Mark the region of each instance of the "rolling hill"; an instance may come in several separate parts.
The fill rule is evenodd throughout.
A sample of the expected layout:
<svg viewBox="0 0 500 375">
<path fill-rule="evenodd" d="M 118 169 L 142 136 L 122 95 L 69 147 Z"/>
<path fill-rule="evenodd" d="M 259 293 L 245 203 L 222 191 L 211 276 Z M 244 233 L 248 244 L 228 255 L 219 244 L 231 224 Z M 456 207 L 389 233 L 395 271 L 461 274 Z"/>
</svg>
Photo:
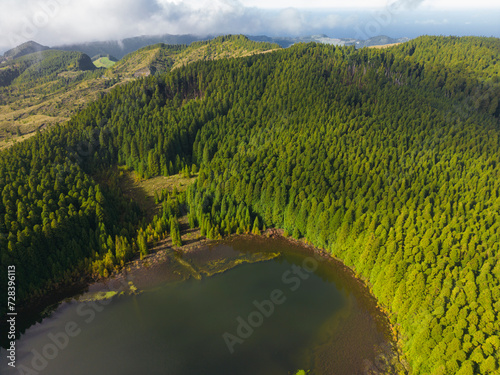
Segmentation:
<svg viewBox="0 0 500 375">
<path fill-rule="evenodd" d="M 315 35 L 300 37 L 279 37 L 257 36 L 249 36 L 249 39 L 256 41 L 262 41 L 279 44 L 281 47 L 286 48 L 297 43 L 305 43 L 314 42 L 338 46 L 354 46 L 357 48 L 361 48 L 365 47 L 403 43 L 409 41 L 410 39 L 405 37 L 399 38 L 391 38 L 387 36 L 378 36 L 370 38 L 366 40 L 362 40 L 351 38 L 331 38 L 324 34 Z"/>
<path fill-rule="evenodd" d="M 264 53 L 281 48 L 276 44 L 261 42 L 254 42 L 243 36 L 239 35 L 233 36 L 228 36 L 218 37 L 208 41 L 198 42 L 193 42 L 189 46 L 183 45 L 173 45 L 157 44 L 143 48 L 126 56 L 110 69 L 105 74 L 110 77 L 142 77 L 157 73 L 164 73 L 188 64 L 198 61 L 214 60 L 226 58 L 235 58 L 247 56 L 260 53 Z"/>
<path fill-rule="evenodd" d="M 12 49 L 5 52 L 3 56 L 6 60 L 16 59 L 23 56 L 38 52 L 41 52 L 50 49 L 49 47 L 41 45 L 33 41 L 29 41 L 22 44 Z"/>
<path fill-rule="evenodd" d="M 100 89 L 105 89 L 106 84 L 102 82 L 97 83 L 94 88 L 87 82 L 91 79 L 95 80 L 99 75 L 93 74 L 96 69 L 89 56 L 80 52 L 69 52 L 49 49 L 29 54 L 10 60 L 0 68 L 0 148 L 9 146 L 17 139 L 25 139 L 34 134 L 37 129 L 44 129 L 54 124 L 66 121 L 71 114 L 84 107 L 86 101 L 96 99 Z"/>
<path fill-rule="evenodd" d="M 0 67 L 0 148 L 8 147 L 18 139 L 25 139 L 35 134 L 35 132 L 66 121 L 74 114 L 116 85 L 153 74 L 160 73 L 200 60 L 207 60 L 231 57 L 240 57 L 269 51 L 280 47 L 274 44 L 253 42 L 242 36 L 227 36 L 217 38 L 211 41 L 197 42 L 189 46 L 159 44 L 146 47 L 131 53 L 109 67 L 96 69 L 90 58 L 85 53 L 50 50 L 28 55 L 12 60 Z"/>
<path fill-rule="evenodd" d="M 140 49 L 150 45 L 162 43 L 164 44 L 175 45 L 179 44 L 188 45 L 193 42 L 203 39 L 212 39 L 212 37 L 206 37 L 202 38 L 191 35 L 177 35 L 163 34 L 165 35 L 141 36 L 130 38 L 126 38 L 122 40 L 84 43 L 58 46 L 54 47 L 56 49 L 68 51 L 79 51 L 85 53 L 90 56 L 94 56 L 99 54 L 104 55 L 110 55 L 114 56 L 118 59 L 121 59 L 125 56 Z"/>
<path fill-rule="evenodd" d="M 88 54 L 89 56 L 102 55 L 112 55 L 120 59 L 129 54 L 145 47 L 156 44 L 181 45 L 189 45 L 194 42 L 205 41 L 215 39 L 215 36 L 174 35 L 166 34 L 165 35 L 145 36 L 124 39 L 120 41 L 113 41 L 93 42 L 60 46 L 53 47 L 56 49 L 70 51 L 79 51 Z M 364 40 L 352 38 L 333 38 L 323 34 L 315 35 L 295 37 L 289 37 L 258 35 L 245 35 L 249 40 L 277 44 L 283 48 L 287 48 L 296 43 L 303 43 L 314 42 L 339 46 L 348 46 L 353 45 L 358 48 L 407 42 L 410 39 L 405 37 L 397 38 L 393 38 L 386 36 L 377 36 Z"/>
</svg>

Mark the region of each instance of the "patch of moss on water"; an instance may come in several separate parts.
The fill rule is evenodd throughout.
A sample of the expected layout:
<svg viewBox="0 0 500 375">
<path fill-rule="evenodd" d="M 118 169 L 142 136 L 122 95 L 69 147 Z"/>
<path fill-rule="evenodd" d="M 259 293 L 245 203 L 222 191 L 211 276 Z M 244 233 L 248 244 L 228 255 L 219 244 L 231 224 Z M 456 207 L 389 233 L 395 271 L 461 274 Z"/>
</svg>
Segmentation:
<svg viewBox="0 0 500 375">
<path fill-rule="evenodd" d="M 245 264 L 250 264 L 259 262 L 266 261 L 273 259 L 279 256 L 279 253 L 261 253 L 259 254 L 243 254 L 236 258 L 224 258 L 211 261 L 205 263 L 198 266 L 199 270 L 199 273 L 209 277 L 213 276 L 217 274 L 223 273 L 240 265 Z"/>
<path fill-rule="evenodd" d="M 100 291 L 95 293 L 86 294 L 78 299 L 79 302 L 92 302 L 105 300 L 110 299 L 119 294 L 118 293 L 117 291 Z M 123 292 L 119 293 L 122 294 Z"/>
<path fill-rule="evenodd" d="M 179 275 L 186 279 L 191 277 L 197 280 L 201 280 L 204 277 L 209 277 L 223 273 L 240 265 L 245 264 L 250 264 L 258 262 L 267 261 L 278 257 L 281 253 L 252 253 L 240 254 L 228 257 L 224 255 L 220 255 L 220 257 L 212 253 L 212 255 L 215 255 L 216 259 L 208 260 L 203 257 L 181 255 L 174 253 L 172 253 L 167 256 L 171 261 L 169 265 L 171 272 Z"/>
<path fill-rule="evenodd" d="M 194 278 L 198 280 L 201 280 L 202 276 L 201 275 L 191 264 L 180 257 L 174 257 L 174 258 L 184 269 L 186 271 Z"/>
<path fill-rule="evenodd" d="M 136 295 L 142 293 L 138 289 L 133 283 L 132 281 L 128 281 L 128 290 L 124 291 L 117 291 L 113 290 L 105 291 L 99 291 L 92 293 L 87 293 L 77 299 L 80 302 L 94 302 L 108 300 L 114 298 L 115 296 L 128 295 Z"/>
<path fill-rule="evenodd" d="M 128 282 L 130 294 L 138 294 L 138 290 L 136 286 L 134 285 L 132 281 L 130 281 Z"/>
</svg>

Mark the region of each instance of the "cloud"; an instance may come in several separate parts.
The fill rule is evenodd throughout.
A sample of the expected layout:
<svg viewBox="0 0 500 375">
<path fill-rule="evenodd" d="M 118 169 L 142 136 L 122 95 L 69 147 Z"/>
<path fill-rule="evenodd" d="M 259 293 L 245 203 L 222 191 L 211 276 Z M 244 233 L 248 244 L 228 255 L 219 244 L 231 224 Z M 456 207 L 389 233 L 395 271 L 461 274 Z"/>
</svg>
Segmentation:
<svg viewBox="0 0 500 375">
<path fill-rule="evenodd" d="M 398 0 L 394 2 L 395 5 L 404 9 L 408 9 L 411 10 L 415 9 L 421 5 L 424 1 L 425 0 Z"/>
<path fill-rule="evenodd" d="M 217 35 L 230 33 L 234 34 L 296 36 L 323 33 L 336 37 L 355 37 L 354 28 L 373 21 L 375 10 L 379 11 L 386 9 L 387 0 L 306 0 L 105 0 L 2 0 L 2 11 L 0 15 L 0 53 L 28 40 L 34 40 L 40 43 L 51 46 L 91 41 L 115 40 L 142 35 L 174 34 Z M 384 24 L 379 33 L 387 33 L 386 28 L 397 25 L 397 18 L 406 14 L 412 17 L 411 22 L 419 20 L 422 30 L 421 34 L 426 33 L 423 24 L 432 25 L 432 20 L 442 18 L 430 13 L 426 15 L 416 15 L 423 9 L 428 9 L 438 4 L 451 10 L 456 6 L 464 6 L 466 0 L 391 0 L 390 5 L 397 16 L 391 16 L 390 26 Z M 402 29 L 402 34 L 393 36 L 410 36 Z M 486 0 L 476 0 L 477 4 L 482 5 Z M 446 15 L 454 23 L 453 16 Z M 347 6 L 356 10 L 345 10 Z M 492 33 L 484 30 L 483 35 Z"/>
<path fill-rule="evenodd" d="M 309 11 L 295 8 L 288 8 L 277 10 L 268 10 L 245 5 L 239 0 L 194 0 L 190 1 L 168 0 L 88 0 L 84 1 L 68 0 L 4 0 L 0 17 L 0 50 L 8 49 L 28 40 L 33 40 L 50 46 L 97 40 L 112 40 L 141 35 L 170 34 L 192 34 L 199 35 L 236 33 L 257 34 L 261 33 L 280 34 L 299 34 L 303 32 L 316 32 L 323 27 L 332 27 L 343 22 L 333 11 L 314 14 Z"/>
<path fill-rule="evenodd" d="M 7 43 L 11 47 L 27 40 L 35 40 L 50 44 L 59 43 L 66 43 L 82 40 L 123 37 L 123 32 L 131 32 L 136 24 L 142 29 L 145 21 L 151 19 L 161 8 L 155 0 L 141 0 L 140 2 L 132 0 L 109 0 L 105 1 L 97 0 L 76 1 L 68 0 L 4 0 L 0 17 L 1 32 L 0 39 L 0 48 L 5 47 Z"/>
<path fill-rule="evenodd" d="M 417 20 L 416 19 L 415 24 L 430 25 L 440 25 L 447 24 L 449 23 L 448 19 L 444 18 L 446 19 L 440 20 L 431 19 L 423 20 Z"/>
</svg>

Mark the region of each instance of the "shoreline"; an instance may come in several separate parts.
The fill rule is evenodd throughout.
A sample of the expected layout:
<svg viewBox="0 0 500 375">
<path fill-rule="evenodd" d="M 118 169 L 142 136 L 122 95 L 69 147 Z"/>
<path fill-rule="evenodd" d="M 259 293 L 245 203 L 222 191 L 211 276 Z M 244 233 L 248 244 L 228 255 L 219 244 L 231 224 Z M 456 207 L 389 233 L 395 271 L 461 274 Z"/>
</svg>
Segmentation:
<svg viewBox="0 0 500 375">
<path fill-rule="evenodd" d="M 390 317 L 392 314 L 388 309 L 379 303 L 379 301 L 373 293 L 372 287 L 368 280 L 362 277 L 340 259 L 334 256 L 325 250 L 317 247 L 308 242 L 305 238 L 296 239 L 291 236 L 284 236 L 284 229 L 276 228 L 269 228 L 257 235 L 248 233 L 240 234 L 232 234 L 221 239 L 217 240 L 212 240 L 200 235 L 198 227 L 196 229 L 198 238 L 192 242 L 180 247 L 172 247 L 170 238 L 162 241 L 151 249 L 160 248 L 142 259 L 135 259 L 126 264 L 119 272 L 111 274 L 108 278 L 101 278 L 88 286 L 95 285 L 99 283 L 103 285 L 107 282 L 119 281 L 125 279 L 129 272 L 136 272 L 157 265 L 161 265 L 166 259 L 166 252 L 169 250 L 182 253 L 188 253 L 194 251 L 208 245 L 217 243 L 218 241 L 236 238 L 263 237 L 281 239 L 291 244 L 305 248 L 317 255 L 327 260 L 335 262 L 358 283 L 367 290 L 369 294 L 376 302 L 376 308 L 384 317 L 391 335 L 390 340 L 393 345 L 393 351 L 399 362 L 404 366 L 406 371 L 406 357 L 400 345 L 401 335 L 399 331 L 391 321 Z"/>
<path fill-rule="evenodd" d="M 400 344 L 401 339 L 399 330 L 392 324 L 390 317 L 392 313 L 379 303 L 372 291 L 371 284 L 339 259 L 328 252 L 311 244 L 304 238 L 298 239 L 284 235 L 284 230 L 277 228 L 268 228 L 259 235 L 249 234 L 232 234 L 217 240 L 209 239 L 201 235 L 199 229 L 195 228 L 181 233 L 182 241 L 187 243 L 179 247 L 172 246 L 171 237 L 161 240 L 152 247 L 149 254 L 141 259 L 136 255 L 121 268 L 110 273 L 108 277 L 97 277 L 87 274 L 82 275 L 70 281 L 59 290 L 53 290 L 46 295 L 18 306 L 20 315 L 34 309 L 40 313 L 47 309 L 79 294 L 109 290 L 109 285 L 126 280 L 129 274 L 139 273 L 153 267 L 166 264 L 168 252 L 174 252 L 183 254 L 193 252 L 204 248 L 209 245 L 214 244 L 222 240 L 227 240 L 237 238 L 261 237 L 281 239 L 291 244 L 304 248 L 325 259 L 336 263 L 369 293 L 376 303 L 376 309 L 382 314 L 389 329 L 393 353 L 398 361 L 407 371 L 406 358 Z"/>
</svg>

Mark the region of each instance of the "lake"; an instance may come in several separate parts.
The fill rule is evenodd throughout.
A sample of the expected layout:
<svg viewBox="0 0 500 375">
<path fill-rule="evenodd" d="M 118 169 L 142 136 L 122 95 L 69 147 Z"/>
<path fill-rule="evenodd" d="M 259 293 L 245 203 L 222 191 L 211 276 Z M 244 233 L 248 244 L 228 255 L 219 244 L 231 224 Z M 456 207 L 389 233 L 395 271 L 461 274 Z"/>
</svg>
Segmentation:
<svg viewBox="0 0 500 375">
<path fill-rule="evenodd" d="M 7 367 L 6 352 L 2 348 L 0 362 L 1 374 L 99 375 L 156 374 L 181 375 L 202 374 L 206 375 L 237 374 L 259 375 L 294 374 L 300 369 L 311 370 L 310 374 L 368 374 L 385 367 L 380 355 L 390 356 L 392 346 L 387 318 L 378 310 L 375 300 L 364 285 L 356 279 L 351 271 L 337 261 L 316 255 L 307 247 L 279 238 L 240 236 L 202 246 L 185 254 L 168 253 L 163 263 L 131 272 L 117 280 L 91 286 L 87 291 L 54 306 L 25 331 L 16 344 L 17 354 L 16 369 Z"/>
</svg>

